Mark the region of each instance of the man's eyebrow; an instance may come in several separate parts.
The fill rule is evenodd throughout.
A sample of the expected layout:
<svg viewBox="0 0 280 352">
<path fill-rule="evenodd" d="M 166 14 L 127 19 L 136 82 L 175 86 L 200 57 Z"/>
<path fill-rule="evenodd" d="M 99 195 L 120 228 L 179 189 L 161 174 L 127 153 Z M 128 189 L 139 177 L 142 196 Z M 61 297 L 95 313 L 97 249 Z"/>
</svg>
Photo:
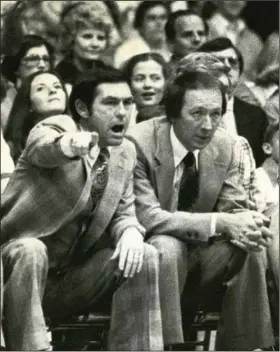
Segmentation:
<svg viewBox="0 0 280 352">
<path fill-rule="evenodd" d="M 110 99 L 115 100 L 120 100 L 120 98 L 113 96 L 106 96 L 102 98 L 104 99 L 102 100 L 112 100 Z"/>
</svg>

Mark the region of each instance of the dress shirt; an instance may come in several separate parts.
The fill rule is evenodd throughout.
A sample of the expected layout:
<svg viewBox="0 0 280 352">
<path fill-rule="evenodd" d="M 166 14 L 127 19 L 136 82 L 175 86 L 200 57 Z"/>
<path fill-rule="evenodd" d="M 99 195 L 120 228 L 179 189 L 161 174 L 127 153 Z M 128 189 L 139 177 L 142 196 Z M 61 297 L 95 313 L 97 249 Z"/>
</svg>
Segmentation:
<svg viewBox="0 0 280 352">
<path fill-rule="evenodd" d="M 235 118 L 234 111 L 234 107 L 233 109 L 234 103 L 234 97 L 233 97 L 227 101 L 227 110 L 225 114 L 222 118 L 222 123 L 223 127 L 227 130 L 227 132 L 234 136 L 236 136 L 238 135 Z"/>
<path fill-rule="evenodd" d="M 174 131 L 173 126 L 171 126 L 170 133 L 170 138 L 173 151 L 174 164 L 175 168 L 173 183 L 172 204 L 172 211 L 177 211 L 178 205 L 178 199 L 181 180 L 183 175 L 184 167 L 183 159 L 187 155 L 189 151 L 183 146 L 176 136 Z M 216 215 L 212 213 L 211 222 L 211 232 L 210 236 L 215 235 L 216 225 Z M 198 160 L 199 150 L 194 150 L 193 152 L 195 157 L 196 165 L 198 171 Z"/>
</svg>

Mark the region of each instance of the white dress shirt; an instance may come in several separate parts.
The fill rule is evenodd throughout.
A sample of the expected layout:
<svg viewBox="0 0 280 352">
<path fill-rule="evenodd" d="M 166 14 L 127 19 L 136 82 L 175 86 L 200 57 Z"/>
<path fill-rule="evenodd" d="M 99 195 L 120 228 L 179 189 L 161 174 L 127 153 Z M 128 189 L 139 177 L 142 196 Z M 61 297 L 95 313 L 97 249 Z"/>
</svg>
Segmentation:
<svg viewBox="0 0 280 352">
<path fill-rule="evenodd" d="M 177 211 L 178 205 L 178 200 L 180 187 L 181 179 L 183 175 L 184 167 L 183 159 L 187 155 L 189 151 L 184 147 L 175 134 L 173 126 L 171 126 L 170 133 L 170 138 L 173 151 L 174 164 L 175 168 L 173 183 L 172 204 L 171 208 L 173 212 Z M 210 236 L 215 235 L 216 225 L 216 215 L 212 213 L 211 222 L 211 232 Z M 198 162 L 199 150 L 194 150 L 193 152 L 195 157 L 196 165 L 198 171 Z"/>
<path fill-rule="evenodd" d="M 234 97 L 233 97 L 227 101 L 227 110 L 225 114 L 222 118 L 222 125 L 227 131 L 229 133 L 234 136 L 237 136 L 238 134 L 237 130 L 235 117 L 234 112 L 234 107 L 233 109 L 234 103 Z"/>
</svg>

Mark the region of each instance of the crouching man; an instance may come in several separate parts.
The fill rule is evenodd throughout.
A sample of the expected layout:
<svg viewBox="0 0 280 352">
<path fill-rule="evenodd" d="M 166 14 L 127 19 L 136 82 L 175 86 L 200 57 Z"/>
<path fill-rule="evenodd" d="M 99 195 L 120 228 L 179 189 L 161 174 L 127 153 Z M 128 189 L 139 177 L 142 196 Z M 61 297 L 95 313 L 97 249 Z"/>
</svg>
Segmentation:
<svg viewBox="0 0 280 352">
<path fill-rule="evenodd" d="M 53 116 L 37 124 L 30 133 L 26 147 L 19 160 L 2 200 L 1 217 L 1 239 L 4 274 L 4 298 L 5 334 L 8 348 L 12 350 L 50 350 L 44 316 L 58 318 L 89 310 L 92 305 L 110 291 L 114 291 L 108 345 L 108 350 L 159 350 L 163 348 L 158 286 L 158 256 L 155 248 L 143 242 L 145 231 L 138 222 L 135 215 L 133 185 L 133 171 L 136 161 L 133 143 L 123 140 L 128 124 L 132 98 L 129 86 L 119 71 L 109 69 L 81 80 L 73 89 L 69 103 L 73 119 L 65 115 Z M 45 88 L 40 99 L 53 99 L 53 92 L 46 92 Z"/>
</svg>

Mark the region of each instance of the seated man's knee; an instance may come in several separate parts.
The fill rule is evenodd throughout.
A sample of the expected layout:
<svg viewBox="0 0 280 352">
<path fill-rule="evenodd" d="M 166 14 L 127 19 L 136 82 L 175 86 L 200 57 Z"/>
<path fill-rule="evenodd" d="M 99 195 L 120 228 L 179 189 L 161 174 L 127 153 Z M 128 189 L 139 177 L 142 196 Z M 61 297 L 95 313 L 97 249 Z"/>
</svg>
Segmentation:
<svg viewBox="0 0 280 352">
<path fill-rule="evenodd" d="M 187 255 L 187 244 L 181 241 L 176 238 L 171 236 L 162 235 L 158 235 L 150 238 L 148 242 L 158 250 L 160 260 L 168 261 L 168 262 L 172 263 L 180 258 L 188 256 Z"/>
<path fill-rule="evenodd" d="M 47 248 L 44 243 L 40 240 L 36 238 L 27 237 L 25 238 L 21 238 L 13 241 L 7 244 L 3 249 L 3 253 L 7 253 L 8 255 L 12 255 L 13 257 L 28 258 L 41 258 L 41 260 L 46 261 L 48 257 L 47 254 Z"/>
<path fill-rule="evenodd" d="M 147 243 L 144 243 L 144 254 L 143 263 L 143 267 L 153 267 L 158 268 L 159 259 L 159 255 L 157 249 L 153 246 Z"/>
</svg>

